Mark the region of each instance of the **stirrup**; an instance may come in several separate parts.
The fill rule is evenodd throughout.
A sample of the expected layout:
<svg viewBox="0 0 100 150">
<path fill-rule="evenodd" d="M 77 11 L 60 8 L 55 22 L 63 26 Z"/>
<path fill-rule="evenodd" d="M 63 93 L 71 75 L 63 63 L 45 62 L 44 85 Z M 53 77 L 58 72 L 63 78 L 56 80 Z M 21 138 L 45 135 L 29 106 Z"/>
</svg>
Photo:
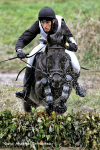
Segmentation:
<svg viewBox="0 0 100 150">
<path fill-rule="evenodd" d="M 20 92 L 17 92 L 15 93 L 16 97 L 21 98 L 19 99 L 24 99 L 25 91 L 24 90 Z"/>
<path fill-rule="evenodd" d="M 17 95 L 15 96 L 21 99 L 27 100 L 28 99 L 30 94 L 30 90 L 28 89 L 24 90 L 24 89 L 20 92 L 16 92 L 15 94 Z"/>
</svg>

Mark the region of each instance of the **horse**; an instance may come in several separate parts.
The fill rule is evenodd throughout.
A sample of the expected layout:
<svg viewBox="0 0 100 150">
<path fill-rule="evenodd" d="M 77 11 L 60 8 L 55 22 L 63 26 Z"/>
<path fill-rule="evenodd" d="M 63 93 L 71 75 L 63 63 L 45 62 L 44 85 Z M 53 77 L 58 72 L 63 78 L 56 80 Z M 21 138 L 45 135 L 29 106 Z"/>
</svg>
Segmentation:
<svg viewBox="0 0 100 150">
<path fill-rule="evenodd" d="M 35 107 L 36 108 L 41 105 L 45 107 L 47 113 L 49 114 L 53 111 L 54 111 L 61 114 L 65 112 L 66 112 L 67 108 L 67 103 L 66 105 L 67 100 L 69 97 L 72 90 L 72 68 L 70 56 L 66 53 L 65 54 L 65 50 L 64 43 L 65 43 L 63 34 L 60 32 L 57 33 L 52 35 L 48 35 L 47 40 L 47 45 L 44 52 L 38 53 L 35 58 L 34 64 L 33 65 L 35 68 L 32 74 L 32 78 L 34 78 L 34 82 L 32 82 L 31 90 L 29 98 L 27 101 L 23 101 L 25 111 L 30 112 L 31 110 L 31 106 Z"/>
</svg>

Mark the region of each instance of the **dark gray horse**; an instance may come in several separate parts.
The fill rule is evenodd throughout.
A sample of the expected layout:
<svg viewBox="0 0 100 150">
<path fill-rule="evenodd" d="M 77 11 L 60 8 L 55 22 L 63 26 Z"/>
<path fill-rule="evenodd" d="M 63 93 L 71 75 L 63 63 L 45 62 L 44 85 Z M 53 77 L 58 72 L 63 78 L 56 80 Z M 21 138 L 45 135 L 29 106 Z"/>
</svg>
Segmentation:
<svg viewBox="0 0 100 150">
<path fill-rule="evenodd" d="M 33 81 L 34 81 L 32 85 L 31 90 L 30 96 L 27 102 L 24 102 L 24 107 L 27 112 L 31 111 L 31 106 L 35 107 L 35 108 L 41 105 L 45 107 L 48 114 L 49 114 L 53 111 L 57 112 L 58 113 L 64 113 L 67 109 L 67 103 L 66 105 L 67 99 L 68 99 L 72 89 L 72 74 L 71 76 L 72 69 L 70 57 L 69 55 L 65 53 L 64 42 L 65 44 L 63 35 L 60 32 L 53 35 L 48 35 L 48 43 L 46 48 L 44 52 L 39 53 L 36 57 L 35 65 L 34 63 L 35 69 L 34 73 L 33 74 L 34 78 Z M 34 80 L 35 78 L 35 82 Z"/>
</svg>

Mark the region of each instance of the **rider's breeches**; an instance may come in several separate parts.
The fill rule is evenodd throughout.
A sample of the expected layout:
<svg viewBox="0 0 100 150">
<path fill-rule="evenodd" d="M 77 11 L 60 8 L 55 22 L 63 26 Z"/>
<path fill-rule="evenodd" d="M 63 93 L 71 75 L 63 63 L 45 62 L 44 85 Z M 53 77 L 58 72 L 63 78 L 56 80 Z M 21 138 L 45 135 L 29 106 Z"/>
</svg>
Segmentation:
<svg viewBox="0 0 100 150">
<path fill-rule="evenodd" d="M 75 53 L 66 49 L 65 52 L 69 54 L 71 58 L 71 62 L 73 69 L 74 73 L 77 73 L 77 75 L 80 71 L 80 65 L 76 56 Z"/>
<path fill-rule="evenodd" d="M 33 56 L 29 58 L 28 59 L 27 64 L 28 62 L 27 66 L 31 68 L 31 66 L 32 66 L 35 55 L 37 52 L 41 52 L 46 45 L 47 44 L 40 44 L 34 48 L 31 52 L 29 56 Z M 29 64 L 30 64 L 30 65 L 29 66 Z"/>
<path fill-rule="evenodd" d="M 75 53 L 68 50 L 65 50 L 65 52 L 69 54 L 71 58 L 71 62 L 73 67 L 73 71 L 78 74 L 80 71 L 80 66 L 77 58 L 75 54 L 73 54 Z M 34 48 L 31 52 L 29 56 L 31 56 L 33 57 L 28 58 L 27 64 L 28 62 L 27 66 L 31 68 L 31 66 L 32 66 L 35 55 L 34 54 L 39 51 L 40 53 L 43 49 L 44 48 L 46 47 L 46 44 L 40 44 Z M 32 56 L 32 55 L 33 55 L 34 56 Z M 30 64 L 30 65 L 29 66 L 29 64 Z"/>
</svg>

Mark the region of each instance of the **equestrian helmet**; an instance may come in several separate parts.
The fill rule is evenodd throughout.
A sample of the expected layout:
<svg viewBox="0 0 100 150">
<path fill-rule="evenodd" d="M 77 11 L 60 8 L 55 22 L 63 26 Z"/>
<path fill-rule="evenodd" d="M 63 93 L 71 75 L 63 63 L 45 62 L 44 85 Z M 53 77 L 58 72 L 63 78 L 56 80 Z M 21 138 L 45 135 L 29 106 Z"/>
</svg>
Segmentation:
<svg viewBox="0 0 100 150">
<path fill-rule="evenodd" d="M 45 7 L 41 9 L 39 13 L 38 18 L 40 21 L 44 20 L 48 21 L 52 20 L 56 18 L 55 13 L 53 9 L 49 7 Z"/>
</svg>

